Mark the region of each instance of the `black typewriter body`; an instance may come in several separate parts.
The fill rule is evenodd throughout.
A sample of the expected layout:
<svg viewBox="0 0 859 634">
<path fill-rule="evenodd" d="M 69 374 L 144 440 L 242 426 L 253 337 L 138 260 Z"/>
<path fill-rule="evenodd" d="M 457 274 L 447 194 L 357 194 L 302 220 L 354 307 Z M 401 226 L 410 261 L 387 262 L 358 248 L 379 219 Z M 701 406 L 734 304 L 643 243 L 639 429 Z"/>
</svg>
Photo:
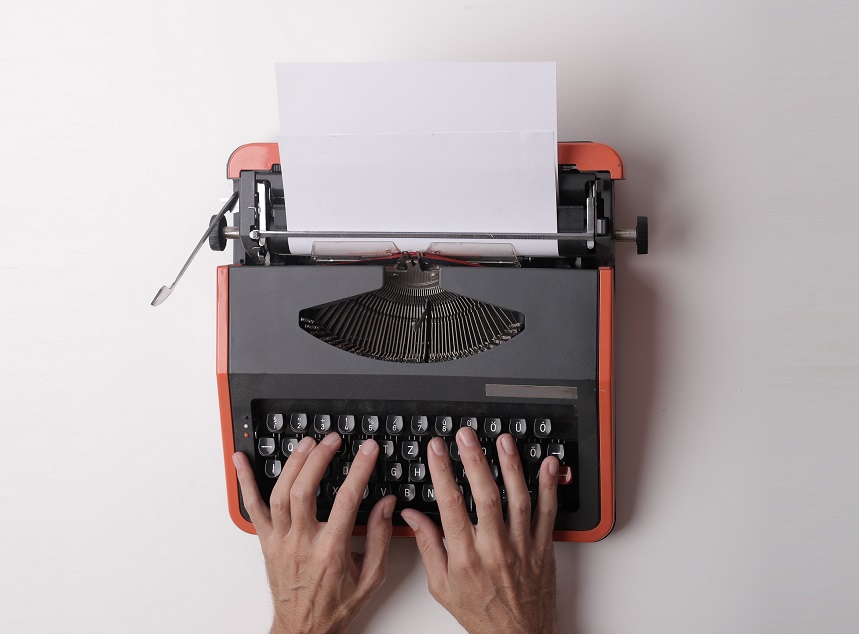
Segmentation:
<svg viewBox="0 0 859 634">
<path fill-rule="evenodd" d="M 613 224 L 613 182 L 623 174 L 616 152 L 601 144 L 563 143 L 559 145 L 558 257 L 475 257 L 389 251 L 373 257 L 307 256 L 290 254 L 277 144 L 252 144 L 236 149 L 227 166 L 235 194 L 210 225 L 209 246 L 223 251 L 229 238 L 234 240 L 234 265 L 219 267 L 217 375 L 230 516 L 239 528 L 254 533 L 238 487 L 230 455 L 239 450 L 250 459 L 262 496 L 267 502 L 280 472 L 300 439 L 309 435 L 319 439 L 336 430 L 344 439 L 317 492 L 318 519 L 324 520 L 362 442 L 371 437 L 380 444 L 378 464 L 358 514 L 355 533 L 362 533 L 372 504 L 386 495 L 397 495 L 397 508 L 414 507 L 440 520 L 425 453 L 431 437 L 444 436 L 470 513 L 475 521 L 474 504 L 453 436 L 460 426 L 474 427 L 505 501 L 506 497 L 498 466 L 496 440 L 501 433 L 512 433 L 518 446 L 529 489 L 536 500 L 538 467 L 547 454 L 557 455 L 568 478 L 559 488 L 555 540 L 592 542 L 608 535 L 614 523 L 613 348 L 614 240 L 635 240 L 646 253 L 646 219 L 639 220 L 638 232 L 617 232 Z M 233 227 L 227 227 L 222 214 L 238 201 Z M 412 535 L 396 513 L 394 535 Z"/>
<path fill-rule="evenodd" d="M 514 433 L 531 490 L 536 494 L 537 467 L 550 450 L 561 451 L 562 463 L 571 466 L 576 478 L 559 491 L 558 530 L 588 530 L 599 521 L 597 385 L 597 271 L 534 268 L 442 267 L 439 284 L 448 291 L 519 311 L 524 317 L 524 329 L 516 336 L 476 355 L 433 363 L 395 363 L 352 354 L 311 336 L 300 327 L 300 312 L 306 308 L 381 287 L 382 268 L 342 265 L 330 266 L 229 267 L 229 382 L 232 421 L 248 421 L 251 433 L 245 438 L 244 423 L 234 426 L 236 448 L 251 457 L 263 497 L 268 499 L 282 465 L 299 439 L 309 434 L 319 439 L 333 429 L 344 436 L 340 451 L 324 480 L 317 501 L 320 521 L 326 518 L 334 496 L 362 439 L 373 438 L 381 445 L 378 472 L 368 488 L 357 523 L 364 523 L 372 503 L 390 493 L 397 496 L 398 504 L 437 514 L 426 461 L 427 440 L 439 434 L 452 446 L 454 433 L 462 424 L 474 425 L 491 465 L 497 463 L 495 441 L 500 433 Z M 573 389 L 555 390 L 562 398 L 519 396 L 548 386 Z M 472 504 L 461 464 L 456 470 L 468 504 Z"/>
</svg>

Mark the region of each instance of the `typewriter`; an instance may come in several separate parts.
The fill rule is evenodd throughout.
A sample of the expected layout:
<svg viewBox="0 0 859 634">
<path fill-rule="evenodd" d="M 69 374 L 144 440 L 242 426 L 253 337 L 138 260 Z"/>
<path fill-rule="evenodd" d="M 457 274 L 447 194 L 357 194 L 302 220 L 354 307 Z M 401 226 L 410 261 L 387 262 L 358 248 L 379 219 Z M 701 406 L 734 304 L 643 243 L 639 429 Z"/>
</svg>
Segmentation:
<svg viewBox="0 0 859 634">
<path fill-rule="evenodd" d="M 435 436 L 445 437 L 473 521 L 475 507 L 453 434 L 465 425 L 474 428 L 506 502 L 494 441 L 508 431 L 517 441 L 528 485 L 536 500 L 538 468 L 545 456 L 557 455 L 561 469 L 555 541 L 596 541 L 608 535 L 614 523 L 613 340 L 614 241 L 635 241 L 639 253 L 647 253 L 647 217 L 638 217 L 635 230 L 617 230 L 614 225 L 613 188 L 623 176 L 622 160 L 612 148 L 598 143 L 558 143 L 558 233 L 530 238 L 558 240 L 559 257 L 524 257 L 502 244 L 470 244 L 467 240 L 485 237 L 515 239 L 519 235 L 408 235 L 436 240 L 423 252 L 401 252 L 396 247 L 397 235 L 289 232 L 277 143 L 241 145 L 230 157 L 226 171 L 235 191 L 211 223 L 192 257 L 207 239 L 211 249 L 222 250 L 233 241 L 233 264 L 217 268 L 217 380 L 230 517 L 241 530 L 254 533 L 241 497 L 230 455 L 239 450 L 250 459 L 263 498 L 267 501 L 285 463 L 302 437 L 340 433 L 344 439 L 317 492 L 318 519 L 324 520 L 362 442 L 371 437 L 381 446 L 376 472 L 365 492 L 354 532 L 363 534 L 370 508 L 379 499 L 393 493 L 400 507 L 418 508 L 439 522 L 438 508 L 426 460 L 427 442 Z M 333 243 L 308 255 L 291 255 L 288 239 L 295 236 L 331 239 L 351 237 L 378 241 L 362 254 L 352 245 Z M 412 535 L 410 529 L 394 514 L 394 535 Z M 172 287 L 163 287 L 152 304 L 163 302 L 190 262 L 190 258 Z M 228 227 L 226 213 L 234 210 L 234 223 Z"/>
</svg>

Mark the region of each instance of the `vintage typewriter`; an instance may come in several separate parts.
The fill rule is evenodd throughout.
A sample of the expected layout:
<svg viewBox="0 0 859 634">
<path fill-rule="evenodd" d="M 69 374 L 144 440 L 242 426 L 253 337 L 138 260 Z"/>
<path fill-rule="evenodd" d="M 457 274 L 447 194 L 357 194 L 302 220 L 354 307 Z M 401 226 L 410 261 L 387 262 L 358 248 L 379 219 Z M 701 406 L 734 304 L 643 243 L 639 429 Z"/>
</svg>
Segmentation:
<svg viewBox="0 0 859 634">
<path fill-rule="evenodd" d="M 396 494 L 399 507 L 416 507 L 438 520 L 438 510 L 426 460 L 427 442 L 434 436 L 446 437 L 470 513 L 475 511 L 454 438 L 457 428 L 467 425 L 475 429 L 505 501 L 494 442 L 501 433 L 510 432 L 518 444 L 530 489 L 536 497 L 539 462 L 549 454 L 557 455 L 562 465 L 555 539 L 561 541 L 596 541 L 608 535 L 614 523 L 613 344 L 614 241 L 635 241 L 639 253 L 647 253 L 647 218 L 639 217 L 634 231 L 614 228 L 613 183 L 624 176 L 621 158 L 609 146 L 593 143 L 558 143 L 558 233 L 529 238 L 558 240 L 560 257 L 522 257 L 503 244 L 468 244 L 474 238 L 514 239 L 523 235 L 407 234 L 435 240 L 424 252 L 399 252 L 394 235 L 289 232 L 277 143 L 241 145 L 230 157 L 226 171 L 235 191 L 212 221 L 192 257 L 206 240 L 217 251 L 233 240 L 233 265 L 217 269 L 217 378 L 230 515 L 239 529 L 254 532 L 241 498 L 230 455 L 236 450 L 247 454 L 265 500 L 300 438 L 338 431 L 344 440 L 318 491 L 318 518 L 323 521 L 362 441 L 374 437 L 381 447 L 376 475 L 367 487 L 355 534 L 362 533 L 370 507 L 384 495 Z M 323 239 L 358 238 L 377 241 L 367 253 L 344 243 L 319 244 L 311 255 L 291 255 L 288 240 L 297 236 Z M 163 287 L 153 304 L 164 300 L 189 264 L 190 258 L 171 287 Z M 395 515 L 395 535 L 411 535 L 409 528 Z M 234 224 L 229 227 L 224 215 L 234 209 Z"/>
</svg>

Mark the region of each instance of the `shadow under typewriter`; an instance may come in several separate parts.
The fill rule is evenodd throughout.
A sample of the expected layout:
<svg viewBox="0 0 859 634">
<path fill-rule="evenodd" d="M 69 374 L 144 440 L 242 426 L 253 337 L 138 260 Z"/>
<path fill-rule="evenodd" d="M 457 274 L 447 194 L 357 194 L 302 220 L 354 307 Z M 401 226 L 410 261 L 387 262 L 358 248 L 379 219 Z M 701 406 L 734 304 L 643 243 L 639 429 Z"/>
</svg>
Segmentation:
<svg viewBox="0 0 859 634">
<path fill-rule="evenodd" d="M 420 363 L 447 361 L 471 356 L 500 345 L 524 330 L 524 317 L 521 313 L 448 291 L 440 287 L 438 271 L 411 264 L 404 270 L 396 267 L 385 268 L 383 286 L 377 290 L 302 310 L 299 315 L 302 328 L 322 341 L 338 348 L 358 355 L 391 362 Z"/>
</svg>

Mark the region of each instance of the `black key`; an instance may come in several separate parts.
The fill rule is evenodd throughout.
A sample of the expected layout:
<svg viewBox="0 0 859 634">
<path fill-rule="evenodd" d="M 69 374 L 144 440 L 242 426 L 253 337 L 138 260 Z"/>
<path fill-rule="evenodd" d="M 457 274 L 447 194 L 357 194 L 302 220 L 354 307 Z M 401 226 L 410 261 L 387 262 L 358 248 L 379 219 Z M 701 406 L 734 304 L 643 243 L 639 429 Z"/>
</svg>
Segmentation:
<svg viewBox="0 0 859 634">
<path fill-rule="evenodd" d="M 383 483 L 376 483 L 373 488 L 373 494 L 375 499 L 379 500 L 387 496 L 392 494 L 393 488 L 391 484 L 386 483 L 382 482 Z"/>
<path fill-rule="evenodd" d="M 458 446 L 455 441 L 450 443 L 450 453 L 451 459 L 457 462 L 461 462 L 461 458 Z"/>
<path fill-rule="evenodd" d="M 282 464 L 280 460 L 269 459 L 265 461 L 264 469 L 265 475 L 271 478 L 276 478 L 280 475 L 282 468 Z"/>
<path fill-rule="evenodd" d="M 422 488 L 422 500 L 426 503 L 436 503 L 434 488 L 432 485 L 424 485 Z"/>
<path fill-rule="evenodd" d="M 357 456 L 359 452 L 361 447 L 367 439 L 361 438 L 352 441 L 352 455 Z"/>
<path fill-rule="evenodd" d="M 266 424 L 269 431 L 274 432 L 278 432 L 282 430 L 284 423 L 284 419 L 283 414 L 277 413 L 269 413 L 267 416 Z"/>
<path fill-rule="evenodd" d="M 526 461 L 533 463 L 539 463 L 542 457 L 542 448 L 540 444 L 534 443 L 527 443 L 524 448 L 524 454 Z"/>
<path fill-rule="evenodd" d="M 501 432 L 501 418 L 485 418 L 484 423 L 484 433 L 488 436 L 493 438 L 499 436 Z"/>
<path fill-rule="evenodd" d="M 388 416 L 386 422 L 386 430 L 388 434 L 393 435 L 398 435 L 402 432 L 404 428 L 404 424 L 402 416 Z"/>
<path fill-rule="evenodd" d="M 495 464 L 489 464 L 490 473 L 495 481 L 499 481 L 501 474 L 499 465 Z"/>
<path fill-rule="evenodd" d="M 527 465 L 527 470 L 526 480 L 528 484 L 535 485 L 539 485 L 539 476 L 541 465 L 538 463 Z"/>
<path fill-rule="evenodd" d="M 370 491 L 369 485 L 368 484 L 365 488 L 364 493 L 363 491 L 362 501 L 367 499 L 369 495 Z"/>
<path fill-rule="evenodd" d="M 356 426 L 355 419 L 353 415 L 340 415 L 338 418 L 338 430 L 341 435 L 348 435 L 354 433 Z"/>
<path fill-rule="evenodd" d="M 389 460 L 393 458 L 395 453 L 395 445 L 393 440 L 386 439 L 379 442 L 380 452 L 380 457 L 385 460 Z"/>
<path fill-rule="evenodd" d="M 557 457 L 559 461 L 563 461 L 565 455 L 564 446 L 561 444 L 549 444 L 547 448 L 547 455 L 553 455 Z"/>
<path fill-rule="evenodd" d="M 292 437 L 290 438 L 284 438 L 282 441 L 281 448 L 283 455 L 287 458 L 289 458 L 296 448 L 300 439 Z"/>
<path fill-rule="evenodd" d="M 521 438 L 525 436 L 527 431 L 527 424 L 525 419 L 521 418 L 511 418 L 510 422 L 510 426 L 509 430 L 512 435 L 517 438 Z"/>
<path fill-rule="evenodd" d="M 508 498 L 506 490 L 504 487 L 499 487 L 499 492 L 501 500 L 502 508 L 506 508 L 508 503 Z"/>
<path fill-rule="evenodd" d="M 399 498 L 403 501 L 407 503 L 414 501 L 416 494 L 416 489 L 414 484 L 404 484 L 400 485 L 399 492 Z"/>
<path fill-rule="evenodd" d="M 388 463 L 385 467 L 385 480 L 392 482 L 400 482 L 403 478 L 403 469 L 401 463 Z"/>
<path fill-rule="evenodd" d="M 420 483 L 426 480 L 427 473 L 426 466 L 422 463 L 414 462 L 409 465 L 409 478 L 410 482 Z"/>
<path fill-rule="evenodd" d="M 418 458 L 419 452 L 419 442 L 411 440 L 407 440 L 402 442 L 401 447 L 401 454 L 404 459 L 409 460 L 414 460 Z"/>
<path fill-rule="evenodd" d="M 424 435 L 428 432 L 429 428 L 429 424 L 427 416 L 412 416 L 411 421 L 411 431 L 413 435 Z"/>
<path fill-rule="evenodd" d="M 334 500 L 338 491 L 339 491 L 340 485 L 339 483 L 328 483 L 325 487 L 325 493 L 327 498 L 332 501 Z"/>
<path fill-rule="evenodd" d="M 490 444 L 485 444 L 480 446 L 488 462 L 495 458 L 495 449 L 494 445 Z"/>
<path fill-rule="evenodd" d="M 364 434 L 371 435 L 375 434 L 379 429 L 379 423 L 378 416 L 372 415 L 367 415 L 362 417 L 362 430 Z"/>
<path fill-rule="evenodd" d="M 267 437 L 259 438 L 258 445 L 258 450 L 261 456 L 269 456 L 273 455 L 276 449 L 276 444 L 274 438 Z"/>
<path fill-rule="evenodd" d="M 313 424 L 314 432 L 318 434 L 326 434 L 330 431 L 332 426 L 331 421 L 330 415 L 324 414 L 318 414 L 314 416 L 314 422 Z"/>
<path fill-rule="evenodd" d="M 307 419 L 307 415 L 302 413 L 293 413 L 290 418 L 290 427 L 292 431 L 297 433 L 304 432 L 307 428 L 308 423 Z"/>
<path fill-rule="evenodd" d="M 467 474 L 463 465 L 457 465 L 454 470 L 454 475 L 455 479 L 458 483 L 465 484 L 468 482 Z"/>
<path fill-rule="evenodd" d="M 478 428 L 478 423 L 477 418 L 473 417 L 462 417 L 460 420 L 460 428 L 465 427 L 471 427 L 477 434 Z"/>
<path fill-rule="evenodd" d="M 476 513 L 476 505 L 473 497 L 470 493 L 465 496 L 465 502 L 466 510 L 470 513 Z"/>
<path fill-rule="evenodd" d="M 344 461 L 339 463 L 339 470 L 337 474 L 336 474 L 338 478 L 343 479 L 347 477 L 349 472 L 351 468 L 351 461 Z"/>
<path fill-rule="evenodd" d="M 539 438 L 548 438 L 551 433 L 552 427 L 551 423 L 551 419 L 547 418 L 536 418 L 534 425 L 534 435 Z"/>
<path fill-rule="evenodd" d="M 448 416 L 437 416 L 435 420 L 435 430 L 437 435 L 442 436 L 447 436 L 451 434 L 453 430 L 453 424 L 452 417 Z"/>
</svg>

